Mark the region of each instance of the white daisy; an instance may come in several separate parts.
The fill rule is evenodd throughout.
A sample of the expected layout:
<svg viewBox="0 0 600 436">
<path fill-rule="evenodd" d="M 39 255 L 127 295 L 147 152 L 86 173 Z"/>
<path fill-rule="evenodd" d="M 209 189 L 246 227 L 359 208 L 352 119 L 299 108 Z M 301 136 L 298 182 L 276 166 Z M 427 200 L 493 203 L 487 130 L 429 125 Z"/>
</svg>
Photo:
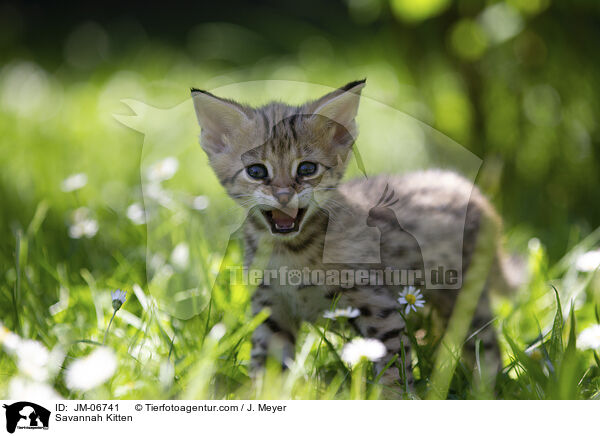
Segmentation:
<svg viewBox="0 0 600 436">
<path fill-rule="evenodd" d="M 146 223 L 146 217 L 144 209 L 140 203 L 133 203 L 128 207 L 127 212 L 127 217 L 135 224 L 140 225 Z"/>
<path fill-rule="evenodd" d="M 4 347 L 7 352 L 15 352 L 21 343 L 21 338 L 16 334 L 12 332 L 0 323 L 0 344 Z"/>
<path fill-rule="evenodd" d="M 48 365 L 50 358 L 50 353 L 43 345 L 36 341 L 27 339 L 29 340 L 23 340 L 16 350 L 16 354 L 18 361 L 18 366 L 20 373 L 33 380 L 41 382 L 47 380 L 49 376 L 49 369 Z"/>
<path fill-rule="evenodd" d="M 6 352 L 15 356 L 18 370 L 20 375 L 29 380 L 42 383 L 54 377 L 59 370 L 64 358 L 64 353 L 61 348 L 57 346 L 50 352 L 44 345 L 37 341 L 29 339 L 23 339 L 9 330 L 0 323 L 0 345 L 2 345 Z"/>
<path fill-rule="evenodd" d="M 161 363 L 159 371 L 159 375 L 158 379 L 162 387 L 166 389 L 170 387 L 173 383 L 175 375 L 175 371 L 173 363 L 167 360 L 166 360 Z"/>
<path fill-rule="evenodd" d="M 528 249 L 533 252 L 537 252 L 541 247 L 541 241 L 537 238 L 533 237 L 535 238 L 531 238 L 528 242 Z"/>
<path fill-rule="evenodd" d="M 386 348 L 382 342 L 376 339 L 366 338 L 356 338 L 344 345 L 341 358 L 350 365 L 356 365 L 363 357 L 371 361 L 377 361 L 386 355 Z"/>
<path fill-rule="evenodd" d="M 202 195 L 200 196 L 193 197 L 192 204 L 193 209 L 198 210 L 202 210 L 206 209 L 209 205 L 209 199 L 205 196 Z"/>
<path fill-rule="evenodd" d="M 185 269 L 189 264 L 189 260 L 190 256 L 188 243 L 182 242 L 177 244 L 173 250 L 170 257 L 171 263 L 176 267 L 180 269 Z"/>
<path fill-rule="evenodd" d="M 579 256 L 576 261 L 576 266 L 577 270 L 584 272 L 590 272 L 594 271 L 600 267 L 600 249 L 596 249 L 585 253 Z"/>
<path fill-rule="evenodd" d="M 144 186 L 144 195 L 145 197 L 155 201 L 162 206 L 171 209 L 173 209 L 175 205 L 175 200 L 174 200 L 172 192 L 168 190 L 163 188 L 158 182 L 151 182 Z"/>
<path fill-rule="evenodd" d="M 153 344 L 148 341 L 143 342 L 138 344 L 134 346 L 130 349 L 130 354 L 142 363 L 147 362 L 151 360 L 156 356 L 157 352 L 156 348 Z"/>
<path fill-rule="evenodd" d="M 583 350 L 590 349 L 600 349 L 600 324 L 596 324 L 589 327 L 583 330 L 579 335 L 577 339 L 577 347 Z"/>
<path fill-rule="evenodd" d="M 92 218 L 89 209 L 81 206 L 72 213 L 72 223 L 69 229 L 69 236 L 74 239 L 79 239 L 83 237 L 92 238 L 98 232 L 98 222 Z"/>
<path fill-rule="evenodd" d="M 413 286 L 406 286 L 403 291 L 399 294 L 400 296 L 397 301 L 402 305 L 406 305 L 405 314 L 408 315 L 411 309 L 416 312 L 418 308 L 424 307 L 425 300 L 420 290 L 417 289 Z"/>
<path fill-rule="evenodd" d="M 222 323 L 216 323 L 212 328 L 208 334 L 209 337 L 215 341 L 219 341 L 226 333 L 226 326 Z"/>
<path fill-rule="evenodd" d="M 544 357 L 542 350 L 538 347 L 533 347 L 535 348 L 530 348 L 524 351 L 526 352 L 526 353 L 532 360 L 537 361 L 541 361 Z"/>
<path fill-rule="evenodd" d="M 335 320 L 339 317 L 348 318 L 357 318 L 360 314 L 360 310 L 349 306 L 345 309 L 337 309 L 333 311 L 325 311 L 323 315 L 324 318 Z"/>
<path fill-rule="evenodd" d="M 62 181 L 61 186 L 61 190 L 64 192 L 69 192 L 77 190 L 83 187 L 87 184 L 88 179 L 86 174 L 82 173 L 77 173 L 79 174 L 74 174 L 68 177 Z"/>
<path fill-rule="evenodd" d="M 61 399 L 60 395 L 50 386 L 46 383 L 40 382 L 17 376 L 10 379 L 8 398 L 34 398 L 37 400 L 57 400 Z"/>
<path fill-rule="evenodd" d="M 117 310 L 125 303 L 126 299 L 126 291 L 123 291 L 119 289 L 115 291 L 111 292 L 112 304 L 113 307 L 115 311 Z"/>
<path fill-rule="evenodd" d="M 160 182 L 172 178 L 178 170 L 179 164 L 178 160 L 174 157 L 168 157 L 164 159 L 153 164 L 149 166 L 146 172 L 146 177 L 149 181 L 154 182 Z"/>
<path fill-rule="evenodd" d="M 85 391 L 92 389 L 102 384 L 111 378 L 117 367 L 117 361 L 113 351 L 106 347 L 99 347 L 87 356 L 76 360 L 67 368 L 65 379 L 67 387 L 70 389 Z"/>
</svg>

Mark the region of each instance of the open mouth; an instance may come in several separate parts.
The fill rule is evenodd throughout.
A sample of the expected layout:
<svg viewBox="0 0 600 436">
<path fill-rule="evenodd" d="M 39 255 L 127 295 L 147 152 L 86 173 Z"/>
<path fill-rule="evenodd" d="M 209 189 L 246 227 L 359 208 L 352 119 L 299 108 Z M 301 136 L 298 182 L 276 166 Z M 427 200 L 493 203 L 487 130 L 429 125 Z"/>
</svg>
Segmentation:
<svg viewBox="0 0 600 436">
<path fill-rule="evenodd" d="M 277 209 L 269 210 L 263 210 L 261 211 L 270 225 L 272 233 L 290 233 L 298 231 L 303 218 L 306 212 L 306 208 L 302 208 L 298 209 L 286 209 L 286 213 Z"/>
</svg>

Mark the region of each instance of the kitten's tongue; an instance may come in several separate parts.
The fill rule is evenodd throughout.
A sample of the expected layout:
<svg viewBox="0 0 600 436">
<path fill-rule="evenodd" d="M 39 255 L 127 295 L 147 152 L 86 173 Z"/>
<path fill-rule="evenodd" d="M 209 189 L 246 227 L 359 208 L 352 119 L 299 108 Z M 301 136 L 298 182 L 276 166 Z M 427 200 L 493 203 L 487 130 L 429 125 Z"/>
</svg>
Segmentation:
<svg viewBox="0 0 600 436">
<path fill-rule="evenodd" d="M 276 228 L 281 229 L 289 229 L 293 228 L 296 217 L 298 213 L 298 209 L 291 209 L 287 208 L 285 213 L 277 209 L 273 209 L 271 213 L 272 213 L 272 218 Z"/>
</svg>

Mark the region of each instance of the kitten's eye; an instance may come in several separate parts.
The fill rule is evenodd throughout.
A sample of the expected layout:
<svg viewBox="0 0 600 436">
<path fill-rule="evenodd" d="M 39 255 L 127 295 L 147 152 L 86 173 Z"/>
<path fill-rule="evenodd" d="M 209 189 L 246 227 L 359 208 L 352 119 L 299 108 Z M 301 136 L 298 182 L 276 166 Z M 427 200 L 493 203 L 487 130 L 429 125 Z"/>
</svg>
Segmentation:
<svg viewBox="0 0 600 436">
<path fill-rule="evenodd" d="M 317 170 L 317 164 L 310 162 L 301 162 L 298 167 L 297 171 L 297 175 L 302 177 L 306 176 L 310 176 L 314 174 Z"/>
<path fill-rule="evenodd" d="M 260 180 L 266 178 L 268 174 L 268 170 L 267 169 L 264 165 L 260 164 L 255 164 L 247 167 L 246 170 L 247 173 L 251 178 Z"/>
</svg>

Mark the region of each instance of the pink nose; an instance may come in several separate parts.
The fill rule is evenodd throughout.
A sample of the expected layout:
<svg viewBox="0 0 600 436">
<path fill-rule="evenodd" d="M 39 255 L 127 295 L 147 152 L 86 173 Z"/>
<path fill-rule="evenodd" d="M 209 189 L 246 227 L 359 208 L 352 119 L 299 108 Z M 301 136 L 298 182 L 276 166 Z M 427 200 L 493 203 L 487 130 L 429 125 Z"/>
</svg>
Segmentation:
<svg viewBox="0 0 600 436">
<path fill-rule="evenodd" d="M 280 187 L 274 187 L 273 192 L 274 197 L 284 206 L 290 201 L 293 196 L 293 189 L 289 187 L 282 188 Z"/>
</svg>

